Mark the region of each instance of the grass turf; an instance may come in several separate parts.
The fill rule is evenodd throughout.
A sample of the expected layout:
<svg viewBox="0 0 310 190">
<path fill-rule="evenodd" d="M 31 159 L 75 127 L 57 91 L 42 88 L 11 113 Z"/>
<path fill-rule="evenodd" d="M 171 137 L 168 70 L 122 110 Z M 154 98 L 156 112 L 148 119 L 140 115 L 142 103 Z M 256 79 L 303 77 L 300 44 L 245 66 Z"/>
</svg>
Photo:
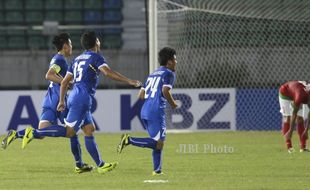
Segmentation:
<svg viewBox="0 0 310 190">
<path fill-rule="evenodd" d="M 293 141 L 296 151 L 293 155 L 287 153 L 280 132 L 206 132 L 200 133 L 168 134 L 163 155 L 163 170 L 166 175 L 151 177 L 152 167 L 151 150 L 130 146 L 125 148 L 121 155 L 116 155 L 116 147 L 120 138 L 120 134 L 96 134 L 96 138 L 102 157 L 106 161 L 119 161 L 118 167 L 111 172 L 102 175 L 95 171 L 88 173 L 74 174 L 74 163 L 69 146 L 69 140 L 62 138 L 47 138 L 43 140 L 34 140 L 27 146 L 25 150 L 21 150 L 21 139 L 17 139 L 5 150 L 0 150 L 0 189 L 55 189 L 59 190 L 78 189 L 158 189 L 162 190 L 169 189 L 266 189 L 274 190 L 279 189 L 309 189 L 309 183 L 310 172 L 308 171 L 310 154 L 304 153 L 299 153 L 298 142 L 295 133 Z M 79 136 L 82 148 L 84 162 L 94 165 L 94 163 L 85 149 L 83 136 Z M 144 183 L 145 180 L 162 180 L 167 183 Z M 147 136 L 143 133 L 134 133 L 130 135 Z"/>
</svg>

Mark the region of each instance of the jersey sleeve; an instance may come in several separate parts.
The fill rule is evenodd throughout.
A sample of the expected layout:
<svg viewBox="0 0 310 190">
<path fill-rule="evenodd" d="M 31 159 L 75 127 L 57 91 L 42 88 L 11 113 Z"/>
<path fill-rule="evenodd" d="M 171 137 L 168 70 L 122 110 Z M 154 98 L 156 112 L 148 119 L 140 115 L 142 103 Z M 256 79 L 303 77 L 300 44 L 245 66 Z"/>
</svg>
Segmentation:
<svg viewBox="0 0 310 190">
<path fill-rule="evenodd" d="M 50 63 L 50 64 L 49 68 L 53 69 L 56 73 L 59 73 L 61 70 L 63 64 L 63 60 L 53 59 L 52 59 Z"/>
<path fill-rule="evenodd" d="M 106 66 L 104 67 L 109 67 L 104 57 L 102 56 L 98 56 L 95 67 L 98 69 L 101 69 L 99 68 Z"/>
<path fill-rule="evenodd" d="M 74 63 L 73 65 L 74 62 L 72 62 L 68 68 L 67 73 L 68 74 L 73 75 L 73 67 Z"/>
<path fill-rule="evenodd" d="M 175 74 L 171 72 L 168 72 L 163 78 L 163 87 L 165 87 L 165 86 L 170 88 L 171 89 L 172 89 L 174 84 L 175 78 Z"/>
</svg>

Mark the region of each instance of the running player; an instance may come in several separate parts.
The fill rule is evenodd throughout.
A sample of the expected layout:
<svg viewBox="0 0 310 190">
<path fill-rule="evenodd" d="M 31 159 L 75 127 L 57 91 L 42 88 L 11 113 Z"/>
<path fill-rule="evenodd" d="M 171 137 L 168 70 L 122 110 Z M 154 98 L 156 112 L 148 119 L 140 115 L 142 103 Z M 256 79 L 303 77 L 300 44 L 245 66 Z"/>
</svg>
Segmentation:
<svg viewBox="0 0 310 190">
<path fill-rule="evenodd" d="M 173 86 L 175 78 L 175 67 L 177 62 L 176 57 L 176 52 L 173 48 L 166 47 L 159 51 L 159 62 L 161 67 L 154 72 L 148 76 L 147 80 L 144 85 L 141 89 L 139 93 L 139 98 L 145 100 L 141 112 L 141 116 L 144 126 L 147 130 L 150 138 L 142 138 L 132 137 L 127 134 L 122 135 L 121 139 L 116 152 L 121 153 L 124 147 L 128 145 L 133 145 L 138 147 L 149 148 L 153 150 L 152 157 L 153 155 L 153 171 L 152 175 L 162 175 L 162 152 L 164 144 L 166 132 L 165 114 L 166 102 L 168 102 L 173 109 L 177 107 L 176 101 L 175 101 L 170 92 Z"/>
<path fill-rule="evenodd" d="M 66 75 L 61 84 L 60 91 L 60 98 L 57 110 L 62 112 L 65 108 L 65 95 L 70 81 L 74 79 L 74 86 L 68 98 L 67 104 L 69 111 L 65 121 L 66 125 L 63 127 L 57 125 L 53 125 L 43 129 L 38 129 L 36 130 L 30 127 L 26 129 L 25 135 L 23 139 L 23 148 L 34 138 L 38 138 L 43 136 L 56 137 L 70 137 L 75 136 L 78 130 L 82 129 L 85 135 L 85 145 L 87 150 L 95 162 L 98 168 L 97 169 L 99 173 L 105 173 L 112 170 L 116 167 L 117 162 L 107 163 L 102 160 L 93 134 L 95 130 L 95 127 L 90 110 L 92 102 L 92 98 L 94 95 L 98 84 L 100 71 L 105 74 L 105 75 L 114 80 L 123 82 L 137 87 L 142 85 L 140 81 L 129 79 L 119 73 L 114 71 L 109 67 L 104 58 L 99 54 L 100 48 L 100 42 L 95 33 L 93 32 L 87 32 L 82 35 L 81 40 L 82 45 L 85 50 L 82 54 L 75 58 Z"/>
<path fill-rule="evenodd" d="M 42 104 L 42 111 L 38 128 L 41 129 L 45 128 L 49 126 L 57 124 L 57 119 L 64 123 L 64 118 L 67 112 L 67 109 L 62 112 L 57 111 L 57 107 L 59 100 L 60 84 L 67 72 L 68 66 L 66 59 L 67 58 L 72 55 L 72 45 L 69 33 L 62 33 L 54 37 L 52 42 L 56 49 L 58 53 L 54 55 L 50 63 L 49 68 L 45 76 L 46 79 L 50 81 L 50 83 L 45 97 Z M 82 162 L 81 149 L 80 144 L 77 136 L 76 135 L 70 138 L 71 146 L 71 150 L 74 156 L 76 163 L 75 172 L 80 173 L 92 170 L 92 167 Z M 10 143 L 14 141 L 17 138 L 23 138 L 25 133 L 25 129 L 20 131 L 10 130 L 7 135 L 2 142 L 2 148 L 6 149 Z"/>
<path fill-rule="evenodd" d="M 281 111 L 283 118 L 282 134 L 285 136 L 287 148 L 289 153 L 291 153 L 295 151 L 292 145 L 292 141 L 291 140 L 293 131 L 295 126 L 295 122 L 297 122 L 297 131 L 299 136 L 300 144 L 300 152 L 310 152 L 306 147 L 306 141 L 308 138 L 309 119 L 310 113 L 307 108 L 310 106 L 310 85 L 303 81 L 289 81 L 282 85 L 279 90 L 279 100 Z M 304 125 L 304 117 L 308 114 L 308 121 L 305 129 Z"/>
</svg>

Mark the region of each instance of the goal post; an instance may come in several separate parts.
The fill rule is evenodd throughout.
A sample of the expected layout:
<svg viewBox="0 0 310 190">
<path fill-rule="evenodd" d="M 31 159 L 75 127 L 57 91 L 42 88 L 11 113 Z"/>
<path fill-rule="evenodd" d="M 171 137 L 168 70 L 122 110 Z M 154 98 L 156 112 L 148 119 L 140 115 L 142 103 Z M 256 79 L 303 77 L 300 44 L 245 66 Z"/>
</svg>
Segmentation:
<svg viewBox="0 0 310 190">
<path fill-rule="evenodd" d="M 310 1 L 293 1 L 287 0 L 281 1 L 273 0 L 251 1 L 233 0 L 155 0 L 149 0 L 149 51 L 154 57 L 150 57 L 150 67 L 154 68 L 154 61 L 157 61 L 156 55 L 159 49 L 165 46 L 170 46 L 177 50 L 178 60 L 176 87 L 198 88 L 207 87 L 223 88 L 228 87 L 271 87 L 278 86 L 285 81 L 295 79 L 304 80 L 308 79 L 308 74 L 304 69 L 308 64 L 309 60 L 310 28 Z"/>
<path fill-rule="evenodd" d="M 156 69 L 157 65 L 157 1 L 155 0 L 148 0 L 148 35 L 149 43 L 148 41 L 149 49 L 149 73 L 151 73 Z"/>
<path fill-rule="evenodd" d="M 283 83 L 290 80 L 296 80 L 309 81 L 308 76 L 310 44 L 310 1 L 272 0 L 253 1 L 233 0 L 148 0 L 153 7 L 149 11 L 149 34 L 153 31 L 153 35 L 149 37 L 149 54 L 153 53 L 154 58 L 150 56 L 150 71 L 158 65 L 156 56 L 159 49 L 166 46 L 176 49 L 178 62 L 176 68 L 176 76 L 175 89 L 234 89 L 236 93 L 236 128 L 242 127 L 253 126 L 260 130 L 278 129 L 281 125 L 277 95 L 277 89 Z M 204 115 L 205 110 L 198 113 L 199 119 Z M 202 97 L 191 98 L 202 102 Z M 216 116 L 210 121 L 217 121 Z M 212 97 L 204 96 L 205 100 Z M 189 115 L 185 120 L 191 119 Z M 268 110 L 263 106 L 269 106 Z"/>
</svg>

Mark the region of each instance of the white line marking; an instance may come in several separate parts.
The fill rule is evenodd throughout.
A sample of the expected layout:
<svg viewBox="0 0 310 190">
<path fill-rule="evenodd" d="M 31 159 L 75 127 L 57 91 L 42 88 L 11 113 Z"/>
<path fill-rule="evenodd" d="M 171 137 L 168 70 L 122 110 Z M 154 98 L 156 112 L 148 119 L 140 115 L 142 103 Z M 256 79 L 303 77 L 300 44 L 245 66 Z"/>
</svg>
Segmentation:
<svg viewBox="0 0 310 190">
<path fill-rule="evenodd" d="M 166 180 L 144 180 L 144 183 L 167 183 L 170 181 Z"/>
</svg>

